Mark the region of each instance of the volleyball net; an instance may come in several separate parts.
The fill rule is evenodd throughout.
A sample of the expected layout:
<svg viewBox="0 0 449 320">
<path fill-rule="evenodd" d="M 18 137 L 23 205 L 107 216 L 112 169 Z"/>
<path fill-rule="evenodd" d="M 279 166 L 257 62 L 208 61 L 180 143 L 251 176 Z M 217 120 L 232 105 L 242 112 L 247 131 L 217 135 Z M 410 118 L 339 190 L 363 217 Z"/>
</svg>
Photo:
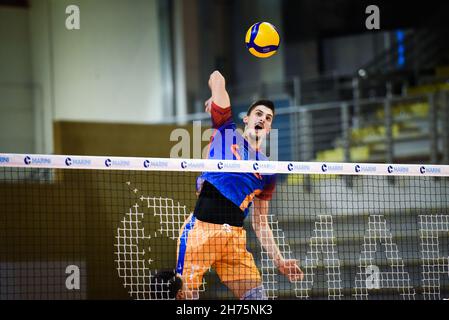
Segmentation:
<svg viewBox="0 0 449 320">
<path fill-rule="evenodd" d="M 449 299 L 449 166 L 421 165 L 245 161 L 45 155 L 0 154 L 0 299 L 171 299 L 166 284 L 152 281 L 161 270 L 176 269 L 178 238 L 197 201 L 196 178 L 202 172 L 222 172 L 266 174 L 276 174 L 276 190 L 269 205 L 268 220 L 279 249 L 285 258 L 298 260 L 304 275 L 303 280 L 291 282 L 280 273 L 252 229 L 250 213 L 244 224 L 247 240 L 246 247 L 253 256 L 260 274 L 265 295 L 270 299 Z M 199 287 L 200 299 L 234 299 L 233 294 L 222 284 L 213 265 L 205 274 Z"/>
</svg>

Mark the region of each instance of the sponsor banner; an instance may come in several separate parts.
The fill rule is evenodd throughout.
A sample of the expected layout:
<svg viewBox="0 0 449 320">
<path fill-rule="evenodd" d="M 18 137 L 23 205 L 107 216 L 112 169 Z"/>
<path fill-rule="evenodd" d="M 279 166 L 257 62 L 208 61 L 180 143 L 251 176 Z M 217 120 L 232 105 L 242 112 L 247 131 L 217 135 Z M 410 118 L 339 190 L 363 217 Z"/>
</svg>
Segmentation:
<svg viewBox="0 0 449 320">
<path fill-rule="evenodd" d="M 90 167 L 92 164 L 92 159 L 88 158 L 72 157 L 69 156 L 65 158 L 64 162 L 67 167 L 72 167 L 83 168 Z"/>
<path fill-rule="evenodd" d="M 180 159 L 176 161 L 180 164 L 179 165 L 178 170 L 183 171 L 183 170 L 188 171 L 204 171 L 206 168 L 207 164 L 205 161 L 201 160 L 196 160 L 194 159 L 190 160 L 186 160 Z"/>
<path fill-rule="evenodd" d="M 295 162 L 281 161 L 276 162 L 268 161 L 254 161 L 191 159 L 185 159 L 125 157 L 54 155 L 16 154 L 0 154 L 0 167 L 24 167 L 74 169 L 126 170 L 170 171 L 211 172 L 253 172 L 271 174 L 277 173 L 292 174 L 332 174 L 393 176 L 397 175 L 410 176 L 449 176 L 449 165 L 429 165 L 425 164 L 419 165 L 354 163 Z"/>
<path fill-rule="evenodd" d="M 143 162 L 144 169 L 145 168 L 155 170 L 157 169 L 164 170 L 169 167 L 169 161 L 166 160 L 168 159 L 145 159 Z"/>
<path fill-rule="evenodd" d="M 387 172 L 390 174 L 394 173 L 397 174 L 406 174 L 410 172 L 410 167 L 402 165 L 388 165 L 387 168 Z"/>
<path fill-rule="evenodd" d="M 217 169 L 224 172 L 237 172 L 241 171 L 242 167 L 241 163 L 236 161 L 218 161 L 217 164 Z"/>
<path fill-rule="evenodd" d="M 444 172 L 444 166 L 423 165 L 422 165 L 419 168 L 419 172 L 423 175 L 442 175 Z M 447 175 L 447 170 L 446 173 Z"/>
<path fill-rule="evenodd" d="M 11 158 L 8 156 L 0 156 L 0 165 L 3 164 L 3 165 L 7 165 L 11 162 Z"/>
<path fill-rule="evenodd" d="M 131 167 L 131 161 L 128 159 L 110 158 L 106 158 L 104 162 L 104 165 L 109 168 L 125 168 L 127 169 Z"/>
<path fill-rule="evenodd" d="M 354 172 L 357 173 L 370 173 L 372 174 L 377 172 L 378 171 L 378 167 L 376 165 L 362 164 L 356 164 L 354 167 Z"/>
<path fill-rule="evenodd" d="M 308 162 L 281 162 L 284 163 L 280 167 L 282 168 L 281 172 L 284 173 L 297 174 L 295 173 L 302 174 L 343 174 L 348 172 L 344 163 L 330 163 Z"/>
<path fill-rule="evenodd" d="M 45 167 L 46 166 L 50 166 L 52 163 L 52 158 L 48 156 L 32 155 L 27 155 L 23 157 L 23 161 L 26 166 L 27 164 L 27 166 L 32 164 L 37 166 L 41 166 Z"/>
<path fill-rule="evenodd" d="M 303 173 L 305 174 L 310 173 L 314 170 L 313 169 L 312 167 L 313 163 L 307 162 L 279 162 L 278 169 L 279 173 L 288 173 L 292 174 L 297 173 L 299 174 Z"/>
<path fill-rule="evenodd" d="M 253 172 L 262 173 L 276 173 L 278 172 L 277 168 L 278 168 L 277 162 L 263 161 L 252 161 L 252 166 Z"/>
<path fill-rule="evenodd" d="M 329 163 L 323 163 L 321 166 L 321 171 L 324 173 L 341 173 L 344 171 L 344 167 L 343 164 L 339 163 L 335 164 Z"/>
</svg>

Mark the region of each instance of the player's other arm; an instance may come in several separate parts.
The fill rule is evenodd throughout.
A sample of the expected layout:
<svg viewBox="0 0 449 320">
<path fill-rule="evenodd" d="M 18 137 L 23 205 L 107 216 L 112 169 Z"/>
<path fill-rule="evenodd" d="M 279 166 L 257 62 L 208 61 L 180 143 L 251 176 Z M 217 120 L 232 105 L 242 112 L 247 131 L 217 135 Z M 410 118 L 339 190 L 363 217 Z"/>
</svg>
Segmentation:
<svg viewBox="0 0 449 320">
<path fill-rule="evenodd" d="M 232 117 L 230 105 L 230 100 L 228 92 L 226 90 L 226 83 L 225 79 L 222 74 L 218 71 L 214 71 L 210 76 L 208 83 L 209 87 L 211 91 L 211 98 L 206 101 L 205 106 L 205 111 L 211 115 L 214 129 L 219 127 Z"/>
<path fill-rule="evenodd" d="M 295 281 L 302 280 L 304 275 L 298 265 L 298 261 L 294 259 L 285 259 L 282 255 L 276 242 L 269 224 L 268 219 L 269 201 L 256 198 L 254 200 L 254 207 L 252 219 L 252 226 L 261 244 L 268 253 L 281 273 L 287 276 L 290 281 Z"/>
</svg>

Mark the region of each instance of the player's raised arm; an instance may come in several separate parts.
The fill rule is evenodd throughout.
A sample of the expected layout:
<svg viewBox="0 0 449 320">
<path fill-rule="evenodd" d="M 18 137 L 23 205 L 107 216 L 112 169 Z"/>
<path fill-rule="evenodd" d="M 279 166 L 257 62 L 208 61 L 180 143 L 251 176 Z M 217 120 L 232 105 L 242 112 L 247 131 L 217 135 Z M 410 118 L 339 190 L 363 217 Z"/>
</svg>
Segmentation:
<svg viewBox="0 0 449 320">
<path fill-rule="evenodd" d="M 224 78 L 219 71 L 214 71 L 210 76 L 208 83 L 211 90 L 211 98 L 205 102 L 205 111 L 210 114 L 211 114 L 213 127 L 217 129 L 220 127 L 230 119 L 232 118 L 231 110 L 230 105 L 230 99 L 227 91 L 226 90 L 226 84 Z"/>
<path fill-rule="evenodd" d="M 210 76 L 209 81 L 209 86 L 211 90 L 212 101 L 218 106 L 222 108 L 226 108 L 230 107 L 230 99 L 227 91 L 226 90 L 226 83 L 225 79 L 222 74 L 218 71 L 214 71 Z"/>
</svg>

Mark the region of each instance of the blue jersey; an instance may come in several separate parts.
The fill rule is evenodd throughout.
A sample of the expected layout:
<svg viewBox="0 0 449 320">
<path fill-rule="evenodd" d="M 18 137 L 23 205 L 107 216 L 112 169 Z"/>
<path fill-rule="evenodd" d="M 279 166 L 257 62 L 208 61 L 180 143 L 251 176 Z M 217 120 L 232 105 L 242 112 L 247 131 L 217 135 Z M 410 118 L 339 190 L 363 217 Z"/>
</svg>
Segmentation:
<svg viewBox="0 0 449 320">
<path fill-rule="evenodd" d="M 230 200 L 241 209 L 246 217 L 248 213 L 248 209 L 255 197 L 265 200 L 270 200 L 274 191 L 275 185 L 275 175 L 243 172 L 242 173 L 222 172 L 205 172 L 197 179 L 197 186 L 198 192 L 201 187 L 204 180 L 210 183 L 224 196 Z M 245 160 L 264 161 L 268 160 L 266 156 L 258 150 L 254 150 L 249 144 L 247 140 L 238 132 L 235 124 L 232 119 L 231 108 L 223 109 L 212 103 L 211 113 L 213 126 L 215 130 L 211 138 L 208 154 L 208 159 L 227 160 Z"/>
</svg>

